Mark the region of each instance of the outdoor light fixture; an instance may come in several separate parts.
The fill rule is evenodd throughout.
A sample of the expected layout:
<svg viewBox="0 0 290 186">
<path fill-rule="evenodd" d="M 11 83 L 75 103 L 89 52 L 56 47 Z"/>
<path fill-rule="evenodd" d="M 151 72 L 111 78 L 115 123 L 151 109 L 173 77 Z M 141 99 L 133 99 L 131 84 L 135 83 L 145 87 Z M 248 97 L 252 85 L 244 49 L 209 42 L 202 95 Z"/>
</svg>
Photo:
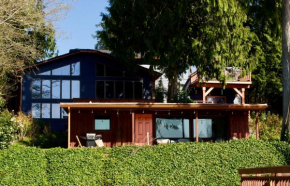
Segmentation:
<svg viewBox="0 0 290 186">
<path fill-rule="evenodd" d="M 170 115 L 170 111 L 169 110 L 168 115 Z"/>
<path fill-rule="evenodd" d="M 157 115 L 157 111 L 155 111 L 155 115 Z"/>
<path fill-rule="evenodd" d="M 77 112 L 80 113 L 80 110 Z"/>
<path fill-rule="evenodd" d="M 181 111 L 181 114 L 183 114 L 183 111 Z"/>
<path fill-rule="evenodd" d="M 194 113 L 195 115 L 195 110 Z"/>
<path fill-rule="evenodd" d="M 117 110 L 117 115 L 119 115 L 119 110 Z"/>
<path fill-rule="evenodd" d="M 232 110 L 232 114 L 233 116 L 233 112 Z"/>
<path fill-rule="evenodd" d="M 105 112 L 106 114 L 106 109 Z"/>
<path fill-rule="evenodd" d="M 90 112 L 93 113 L 93 110 Z"/>
<path fill-rule="evenodd" d="M 144 115 L 144 111 L 143 109 L 143 113 Z"/>
<path fill-rule="evenodd" d="M 130 114 L 132 114 L 132 111 L 130 109 Z"/>
</svg>

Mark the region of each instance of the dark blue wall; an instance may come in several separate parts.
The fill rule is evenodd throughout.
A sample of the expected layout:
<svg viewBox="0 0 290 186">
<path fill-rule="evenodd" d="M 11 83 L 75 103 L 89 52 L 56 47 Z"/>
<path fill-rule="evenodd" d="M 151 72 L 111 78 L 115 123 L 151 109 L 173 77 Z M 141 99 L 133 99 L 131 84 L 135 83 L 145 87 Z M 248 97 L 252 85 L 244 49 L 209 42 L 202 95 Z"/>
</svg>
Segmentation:
<svg viewBox="0 0 290 186">
<path fill-rule="evenodd" d="M 80 98 L 84 98 L 91 99 L 95 98 L 95 80 L 125 80 L 134 81 L 143 80 L 143 91 L 149 93 L 146 95 L 146 99 L 151 99 L 152 93 L 151 88 L 152 78 L 149 74 L 149 71 L 136 68 L 137 70 L 133 73 L 134 77 L 97 77 L 95 71 L 97 62 L 118 69 L 122 69 L 120 64 L 116 61 L 98 54 L 94 53 L 79 53 L 55 60 L 51 60 L 51 61 L 45 64 L 39 65 L 38 68 L 33 71 L 28 72 L 24 75 L 22 83 L 22 111 L 26 113 L 30 113 L 31 111 L 32 103 L 51 103 L 70 102 L 74 101 L 70 99 L 32 99 L 32 79 L 41 79 L 68 80 L 80 80 Z M 44 72 L 68 65 L 76 62 L 80 62 L 80 76 L 50 76 L 46 75 L 42 76 L 36 74 Z M 67 129 L 67 119 L 38 119 L 44 122 L 50 124 L 52 130 L 57 131 L 63 131 Z M 128 72 L 132 72 L 133 70 L 127 69 Z"/>
</svg>

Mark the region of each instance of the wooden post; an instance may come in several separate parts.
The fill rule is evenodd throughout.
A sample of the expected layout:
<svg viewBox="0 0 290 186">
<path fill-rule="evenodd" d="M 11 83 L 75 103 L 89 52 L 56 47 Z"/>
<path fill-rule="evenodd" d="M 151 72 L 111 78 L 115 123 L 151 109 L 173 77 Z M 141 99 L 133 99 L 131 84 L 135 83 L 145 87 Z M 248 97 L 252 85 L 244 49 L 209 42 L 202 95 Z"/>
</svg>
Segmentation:
<svg viewBox="0 0 290 186">
<path fill-rule="evenodd" d="M 259 139 L 259 113 L 260 112 L 256 111 L 256 116 L 255 114 L 256 118 L 256 139 Z"/>
<path fill-rule="evenodd" d="M 245 88 L 242 88 L 242 104 L 245 104 Z"/>
<path fill-rule="evenodd" d="M 131 112 L 132 118 L 132 144 L 136 143 L 135 142 L 135 112 L 133 111 Z"/>
<path fill-rule="evenodd" d="M 203 93 L 203 103 L 207 102 L 206 101 L 205 99 L 206 87 L 202 87 Z"/>
<path fill-rule="evenodd" d="M 196 142 L 200 141 L 197 139 L 199 138 L 198 133 L 198 111 L 196 111 L 196 115 L 195 128 L 196 138 Z"/>
<path fill-rule="evenodd" d="M 68 107 L 68 148 L 71 148 L 70 143 L 71 128 L 71 116 L 70 107 Z"/>
</svg>

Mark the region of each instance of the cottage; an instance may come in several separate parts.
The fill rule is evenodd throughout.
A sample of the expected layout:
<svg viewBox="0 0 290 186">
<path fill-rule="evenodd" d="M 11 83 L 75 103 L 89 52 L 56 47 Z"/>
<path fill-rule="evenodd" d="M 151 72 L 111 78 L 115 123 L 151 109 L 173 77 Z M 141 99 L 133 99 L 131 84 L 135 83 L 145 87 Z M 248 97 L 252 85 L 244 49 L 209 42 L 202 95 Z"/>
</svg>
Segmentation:
<svg viewBox="0 0 290 186">
<path fill-rule="evenodd" d="M 103 51 L 78 49 L 72 50 L 67 54 L 59 56 L 37 64 L 22 77 L 18 108 L 24 112 L 31 113 L 33 117 L 50 124 L 52 131 L 68 131 L 68 147 L 78 147 L 77 135 L 82 145 L 86 145 L 86 134 L 95 133 L 102 137 L 105 146 L 109 147 L 121 145 L 150 145 L 155 144 L 162 139 L 167 142 L 196 141 L 222 141 L 234 138 L 247 138 L 249 134 L 248 121 L 249 111 L 265 110 L 267 104 L 245 104 L 245 90 L 251 86 L 251 75 L 243 76 L 241 71 L 237 73 L 230 72 L 234 79 L 229 81 L 224 90 L 220 82 L 214 80 L 206 81 L 198 76 L 196 72 L 191 74 L 185 86 L 190 92 L 191 99 L 195 100 L 194 103 L 155 103 L 154 94 L 155 80 L 162 75 L 156 72 L 150 73 L 148 69 L 136 65 L 135 71 L 123 69 L 121 65 L 115 57 Z"/>
</svg>

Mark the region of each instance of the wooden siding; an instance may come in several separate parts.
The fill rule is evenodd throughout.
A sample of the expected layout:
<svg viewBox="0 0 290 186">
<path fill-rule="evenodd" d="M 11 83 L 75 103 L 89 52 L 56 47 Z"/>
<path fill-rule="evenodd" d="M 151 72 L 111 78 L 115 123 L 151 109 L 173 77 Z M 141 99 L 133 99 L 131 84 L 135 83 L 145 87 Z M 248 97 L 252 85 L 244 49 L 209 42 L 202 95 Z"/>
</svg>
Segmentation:
<svg viewBox="0 0 290 186">
<path fill-rule="evenodd" d="M 71 147 L 77 146 L 76 135 L 81 136 L 86 136 L 86 133 L 92 133 L 101 134 L 103 139 L 104 145 L 107 147 L 109 147 L 132 144 L 132 118 L 129 112 L 120 112 L 117 115 L 117 111 L 109 111 L 105 113 L 103 111 L 93 110 L 93 114 L 91 110 L 81 110 L 71 109 L 71 128 L 70 141 Z M 106 115 L 110 116 L 110 130 L 107 131 L 103 130 L 95 130 L 94 125 L 95 115 Z M 86 144 L 86 140 L 80 139 L 83 146 Z"/>
</svg>

